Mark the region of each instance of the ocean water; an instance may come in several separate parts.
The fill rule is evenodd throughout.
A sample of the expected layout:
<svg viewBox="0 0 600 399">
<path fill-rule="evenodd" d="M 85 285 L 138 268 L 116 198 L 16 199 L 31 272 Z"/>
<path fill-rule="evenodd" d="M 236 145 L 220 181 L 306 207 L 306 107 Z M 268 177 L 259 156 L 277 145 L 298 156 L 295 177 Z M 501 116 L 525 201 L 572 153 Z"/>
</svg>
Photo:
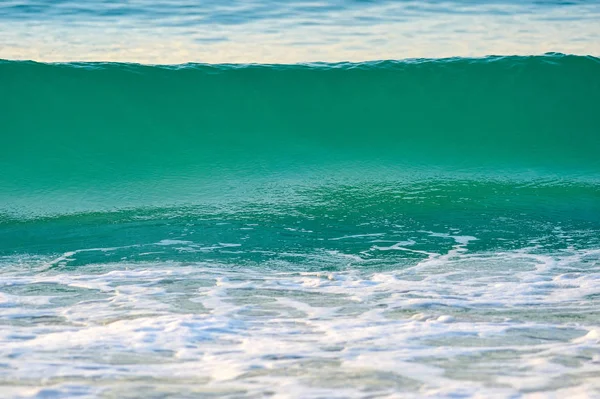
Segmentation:
<svg viewBox="0 0 600 399">
<path fill-rule="evenodd" d="M 494 55 L 528 55 L 555 52 L 584 55 L 600 55 L 600 4 L 597 0 L 202 0 L 84 0 L 2 0 L 0 6 L 0 58 L 29 59 L 40 61 L 111 61 L 168 64 L 195 62 L 218 63 L 289 63 L 323 61 L 368 61 L 386 59 L 465 57 Z"/>
<path fill-rule="evenodd" d="M 600 62 L 600 3 L 596 1 L 203 1 L 0 1 L 0 398 L 110 397 L 345 398 L 591 398 L 600 396 Z"/>
</svg>

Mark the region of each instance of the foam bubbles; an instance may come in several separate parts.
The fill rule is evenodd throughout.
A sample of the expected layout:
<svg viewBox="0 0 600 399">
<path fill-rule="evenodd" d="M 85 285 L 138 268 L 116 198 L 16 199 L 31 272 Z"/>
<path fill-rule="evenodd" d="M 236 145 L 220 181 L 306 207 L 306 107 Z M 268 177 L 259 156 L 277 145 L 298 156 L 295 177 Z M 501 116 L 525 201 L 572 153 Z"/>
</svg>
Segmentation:
<svg viewBox="0 0 600 399">
<path fill-rule="evenodd" d="M 364 271 L 353 269 L 329 272 L 268 271 L 258 268 L 239 269 L 213 263 L 124 263 L 31 273 L 10 273 L 0 276 L 2 323 L 0 330 L 0 362 L 3 368 L 2 390 L 9 396 L 69 396 L 210 395 L 248 397 L 271 395 L 278 397 L 363 397 L 368 394 L 393 397 L 508 397 L 522 394 L 543 395 L 550 391 L 565 397 L 595 395 L 600 390 L 600 328 L 598 321 L 600 268 L 596 251 L 572 250 L 550 255 L 523 249 L 498 253 L 470 253 L 467 249 L 472 237 L 444 236 L 456 244 L 448 253 L 426 255 L 412 266 L 392 271 Z M 341 254 L 329 253 L 330 257 L 345 261 Z"/>
</svg>

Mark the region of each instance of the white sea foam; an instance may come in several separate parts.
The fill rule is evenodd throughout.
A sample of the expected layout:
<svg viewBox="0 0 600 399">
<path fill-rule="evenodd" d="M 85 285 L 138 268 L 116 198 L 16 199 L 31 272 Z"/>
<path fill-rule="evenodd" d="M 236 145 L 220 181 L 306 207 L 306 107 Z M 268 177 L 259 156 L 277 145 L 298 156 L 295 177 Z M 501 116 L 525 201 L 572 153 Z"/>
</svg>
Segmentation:
<svg viewBox="0 0 600 399">
<path fill-rule="evenodd" d="M 37 273 L 17 272 L 0 275 L 0 377 L 3 395 L 17 397 L 119 396 L 124 397 L 215 394 L 234 397 L 256 397 L 269 394 L 275 397 L 548 397 L 592 397 L 600 394 L 600 250 L 572 250 L 550 255 L 524 249 L 500 253 L 469 253 L 468 246 L 474 237 L 445 236 L 456 244 L 447 254 L 429 254 L 414 266 L 392 271 L 290 272 L 256 269 L 236 269 L 224 264 L 125 263 Z M 347 263 L 348 257 L 337 251 L 326 254 Z M 65 259 L 76 254 L 71 253 L 53 259 Z"/>
</svg>

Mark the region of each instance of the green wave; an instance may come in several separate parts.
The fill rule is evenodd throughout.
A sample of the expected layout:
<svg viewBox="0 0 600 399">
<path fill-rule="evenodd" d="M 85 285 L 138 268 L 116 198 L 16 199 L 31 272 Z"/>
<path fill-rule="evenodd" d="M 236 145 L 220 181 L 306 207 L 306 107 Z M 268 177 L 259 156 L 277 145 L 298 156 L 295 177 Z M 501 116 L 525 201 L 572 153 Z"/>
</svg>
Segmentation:
<svg viewBox="0 0 600 399">
<path fill-rule="evenodd" d="M 302 193 L 329 190 L 332 199 L 339 187 L 412 187 L 426 181 L 430 188 L 472 180 L 484 192 L 499 183 L 516 189 L 524 185 L 562 187 L 561 201 L 582 191 L 594 203 L 600 168 L 600 58 L 555 54 L 539 56 L 433 59 L 353 63 L 290 65 L 215 65 L 193 64 L 169 66 L 110 63 L 45 64 L 27 61 L 0 61 L 0 131 L 3 139 L 0 148 L 0 211 L 6 221 L 21 218 L 123 210 L 248 203 L 284 204 L 314 200 Z M 436 202 L 433 196 L 423 201 Z"/>
</svg>

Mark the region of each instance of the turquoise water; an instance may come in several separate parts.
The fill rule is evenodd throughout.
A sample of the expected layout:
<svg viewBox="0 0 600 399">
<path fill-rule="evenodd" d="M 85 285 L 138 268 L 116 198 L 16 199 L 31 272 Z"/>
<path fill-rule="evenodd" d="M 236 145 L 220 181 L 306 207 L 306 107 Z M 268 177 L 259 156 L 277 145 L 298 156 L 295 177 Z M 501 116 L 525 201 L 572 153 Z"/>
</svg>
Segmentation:
<svg viewBox="0 0 600 399">
<path fill-rule="evenodd" d="M 593 397 L 600 394 L 600 123 L 599 7 L 596 2 L 255 2 L 8 2 L 0 4 L 0 159 L 0 391 L 3 397 L 354 397 Z"/>
</svg>

